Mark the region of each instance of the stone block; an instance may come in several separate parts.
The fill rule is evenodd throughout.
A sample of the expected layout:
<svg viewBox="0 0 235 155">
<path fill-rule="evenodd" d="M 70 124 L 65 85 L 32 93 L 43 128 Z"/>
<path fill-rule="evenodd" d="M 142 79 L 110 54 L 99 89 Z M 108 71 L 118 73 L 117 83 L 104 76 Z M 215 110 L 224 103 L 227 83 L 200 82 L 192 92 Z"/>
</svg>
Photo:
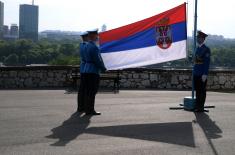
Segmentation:
<svg viewBox="0 0 235 155">
<path fill-rule="evenodd" d="M 55 77 L 58 78 L 62 77 L 63 73 L 57 72 L 59 73 L 55 73 Z"/>
<path fill-rule="evenodd" d="M 140 78 L 142 78 L 144 80 L 149 79 L 149 77 L 148 73 L 144 73 L 146 74 L 140 74 Z"/>
<path fill-rule="evenodd" d="M 49 72 L 48 73 L 48 77 L 53 78 L 54 77 L 54 73 L 51 71 Z"/>
<path fill-rule="evenodd" d="M 186 85 L 189 87 L 192 87 L 192 81 L 187 81 Z"/>
<path fill-rule="evenodd" d="M 3 80 L 3 83 L 9 88 L 14 88 L 12 86 L 16 85 L 15 84 L 15 79 L 13 78 L 10 78 Z"/>
<path fill-rule="evenodd" d="M 187 80 L 191 77 L 187 75 L 178 75 L 178 77 L 180 81 Z M 175 74 L 175 76 L 176 76 L 176 75 Z"/>
<path fill-rule="evenodd" d="M 32 78 L 37 77 L 37 72 L 35 71 L 29 71 L 28 74 L 29 72 L 29 77 L 34 77 Z"/>
<path fill-rule="evenodd" d="M 226 77 L 224 76 L 219 76 L 219 84 L 223 84 L 221 85 L 225 84 L 226 80 Z"/>
<path fill-rule="evenodd" d="M 169 89 L 173 87 L 171 84 L 171 83 L 168 82 L 166 85 L 166 88 Z"/>
<path fill-rule="evenodd" d="M 130 79 L 134 78 L 133 77 L 132 74 L 128 74 L 127 78 Z"/>
<path fill-rule="evenodd" d="M 218 85 L 212 85 L 210 88 L 214 90 L 216 90 L 220 89 L 220 85 L 216 84 Z"/>
<path fill-rule="evenodd" d="M 215 83 L 219 81 L 219 78 L 216 76 L 214 76 L 214 81 Z"/>
<path fill-rule="evenodd" d="M 133 78 L 136 79 L 140 78 L 139 77 L 139 74 L 133 74 Z"/>
<path fill-rule="evenodd" d="M 177 89 L 182 89 L 184 87 L 181 85 L 177 85 Z"/>
<path fill-rule="evenodd" d="M 122 79 L 121 78 L 120 83 L 124 83 L 128 81 L 127 79 Z"/>
<path fill-rule="evenodd" d="M 224 86 L 227 90 L 228 89 L 232 88 L 232 83 L 229 81 L 227 81 Z"/>
<path fill-rule="evenodd" d="M 213 86 L 213 82 L 212 78 L 208 78 L 207 85 L 211 86 L 212 84 Z"/>
<path fill-rule="evenodd" d="M 172 76 L 171 80 L 171 84 L 179 84 L 179 82 L 177 76 Z"/>
<path fill-rule="evenodd" d="M 22 78 L 26 78 L 29 77 L 29 73 L 25 71 L 20 71 L 18 74 L 18 76 Z"/>
<path fill-rule="evenodd" d="M 39 84 L 40 87 L 44 87 L 48 86 L 48 83 L 44 81 L 41 81 Z"/>
<path fill-rule="evenodd" d="M 235 76 L 232 76 L 230 80 L 230 81 L 234 82 L 235 80 Z"/>
<path fill-rule="evenodd" d="M 10 71 L 9 76 L 10 77 L 15 78 L 17 76 L 17 72 L 15 71 Z"/>
<path fill-rule="evenodd" d="M 123 87 L 125 88 L 129 88 L 131 84 L 131 82 L 129 81 L 125 81 L 127 82 L 123 83 Z"/>
<path fill-rule="evenodd" d="M 24 85 L 27 87 L 32 87 L 33 85 L 33 83 L 32 78 L 28 78 L 24 81 Z"/>
<path fill-rule="evenodd" d="M 150 79 L 151 81 L 155 81 L 156 80 L 157 82 L 158 78 L 158 75 L 156 74 L 150 74 Z"/>
<path fill-rule="evenodd" d="M 37 77 L 41 79 L 43 79 L 43 73 L 42 72 L 38 72 L 36 76 Z"/>
<path fill-rule="evenodd" d="M 142 85 L 146 87 L 149 87 L 150 85 L 150 81 L 148 80 L 144 80 L 141 82 L 141 86 Z"/>
</svg>

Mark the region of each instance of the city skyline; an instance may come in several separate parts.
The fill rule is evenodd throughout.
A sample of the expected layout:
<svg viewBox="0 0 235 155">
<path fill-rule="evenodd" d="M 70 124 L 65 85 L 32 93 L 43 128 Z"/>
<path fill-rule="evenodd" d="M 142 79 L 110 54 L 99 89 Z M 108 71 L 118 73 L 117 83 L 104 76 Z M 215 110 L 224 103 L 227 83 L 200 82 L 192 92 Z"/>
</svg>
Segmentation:
<svg viewBox="0 0 235 155">
<path fill-rule="evenodd" d="M 107 25 L 107 30 L 108 30 L 122 26 L 147 18 L 170 9 L 187 1 L 185 0 L 172 1 L 166 0 L 136 0 L 134 4 L 131 0 L 127 1 L 123 0 L 118 1 L 104 0 L 96 1 L 88 0 L 84 1 L 80 0 L 60 0 L 59 2 L 54 0 L 35 0 L 35 5 L 39 5 L 40 9 L 39 14 L 39 31 L 50 30 L 75 31 L 84 31 L 96 27 L 100 29 L 103 24 Z M 230 13 L 235 5 L 235 1 L 225 0 L 221 3 L 210 0 L 205 1 L 199 0 L 198 3 L 198 29 L 210 34 L 222 35 L 227 38 L 235 38 L 235 33 L 234 29 L 235 25 L 235 14 Z M 13 23 L 19 24 L 19 4 L 31 4 L 33 0 L 0 0 L 4 3 L 5 9 L 5 16 L 4 25 L 10 25 Z M 188 35 L 191 36 L 193 28 L 193 22 L 194 0 L 188 0 Z"/>
<path fill-rule="evenodd" d="M 0 40 L 3 36 L 3 32 L 4 18 L 4 2 L 3 4 L 0 0 Z"/>
<path fill-rule="evenodd" d="M 19 38 L 22 39 L 30 39 L 34 41 L 38 41 L 38 15 L 39 9 L 37 5 L 22 4 L 21 6 L 20 4 L 20 13 L 19 30 Z"/>
</svg>

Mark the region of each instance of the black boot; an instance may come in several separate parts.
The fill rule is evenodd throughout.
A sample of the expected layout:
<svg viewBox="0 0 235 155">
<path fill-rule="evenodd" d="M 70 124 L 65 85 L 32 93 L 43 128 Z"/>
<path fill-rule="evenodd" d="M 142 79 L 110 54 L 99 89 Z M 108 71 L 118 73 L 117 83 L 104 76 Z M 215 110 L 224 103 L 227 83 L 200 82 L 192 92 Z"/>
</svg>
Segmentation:
<svg viewBox="0 0 235 155">
<path fill-rule="evenodd" d="M 86 110 L 86 115 L 101 115 L 101 113 L 100 112 L 96 112 L 94 109 L 95 100 L 95 96 L 93 94 L 92 96 L 88 96 L 88 104 L 89 102 L 88 106 L 89 105 Z"/>
</svg>

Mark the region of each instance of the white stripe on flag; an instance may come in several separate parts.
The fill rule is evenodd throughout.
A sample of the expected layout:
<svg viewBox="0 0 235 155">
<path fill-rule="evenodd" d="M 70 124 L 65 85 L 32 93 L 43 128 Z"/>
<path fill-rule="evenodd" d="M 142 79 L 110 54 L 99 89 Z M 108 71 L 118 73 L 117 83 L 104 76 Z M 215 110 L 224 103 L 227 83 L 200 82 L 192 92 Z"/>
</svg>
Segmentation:
<svg viewBox="0 0 235 155">
<path fill-rule="evenodd" d="M 160 63 L 179 59 L 186 58 L 186 40 L 185 40 L 174 43 L 172 43 L 171 47 L 167 49 L 162 49 L 157 46 L 158 45 L 144 48 L 129 50 L 117 52 L 107 53 L 101 53 L 101 55 L 103 59 L 105 65 L 108 70 L 114 70 L 127 68 L 131 68 L 143 66 Z"/>
</svg>

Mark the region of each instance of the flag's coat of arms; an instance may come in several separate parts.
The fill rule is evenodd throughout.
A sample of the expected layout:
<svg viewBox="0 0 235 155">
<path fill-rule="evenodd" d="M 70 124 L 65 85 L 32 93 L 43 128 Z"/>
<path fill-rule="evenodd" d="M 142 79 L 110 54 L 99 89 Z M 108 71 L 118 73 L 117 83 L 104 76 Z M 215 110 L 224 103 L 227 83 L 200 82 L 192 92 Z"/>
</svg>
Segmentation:
<svg viewBox="0 0 235 155">
<path fill-rule="evenodd" d="M 169 18 L 164 18 L 158 22 L 156 26 L 156 42 L 159 47 L 163 49 L 166 49 L 170 47 L 172 43 L 172 40 L 171 27 L 172 26 L 168 25 L 169 21 Z"/>
<path fill-rule="evenodd" d="M 99 34 L 100 40 L 101 55 L 108 70 L 109 69 L 120 69 L 137 67 L 144 66 L 179 59 L 186 58 L 186 42 L 187 38 L 186 23 L 186 3 L 183 4 L 165 12 L 143 20 L 118 28 L 109 31 L 103 32 Z"/>
</svg>

